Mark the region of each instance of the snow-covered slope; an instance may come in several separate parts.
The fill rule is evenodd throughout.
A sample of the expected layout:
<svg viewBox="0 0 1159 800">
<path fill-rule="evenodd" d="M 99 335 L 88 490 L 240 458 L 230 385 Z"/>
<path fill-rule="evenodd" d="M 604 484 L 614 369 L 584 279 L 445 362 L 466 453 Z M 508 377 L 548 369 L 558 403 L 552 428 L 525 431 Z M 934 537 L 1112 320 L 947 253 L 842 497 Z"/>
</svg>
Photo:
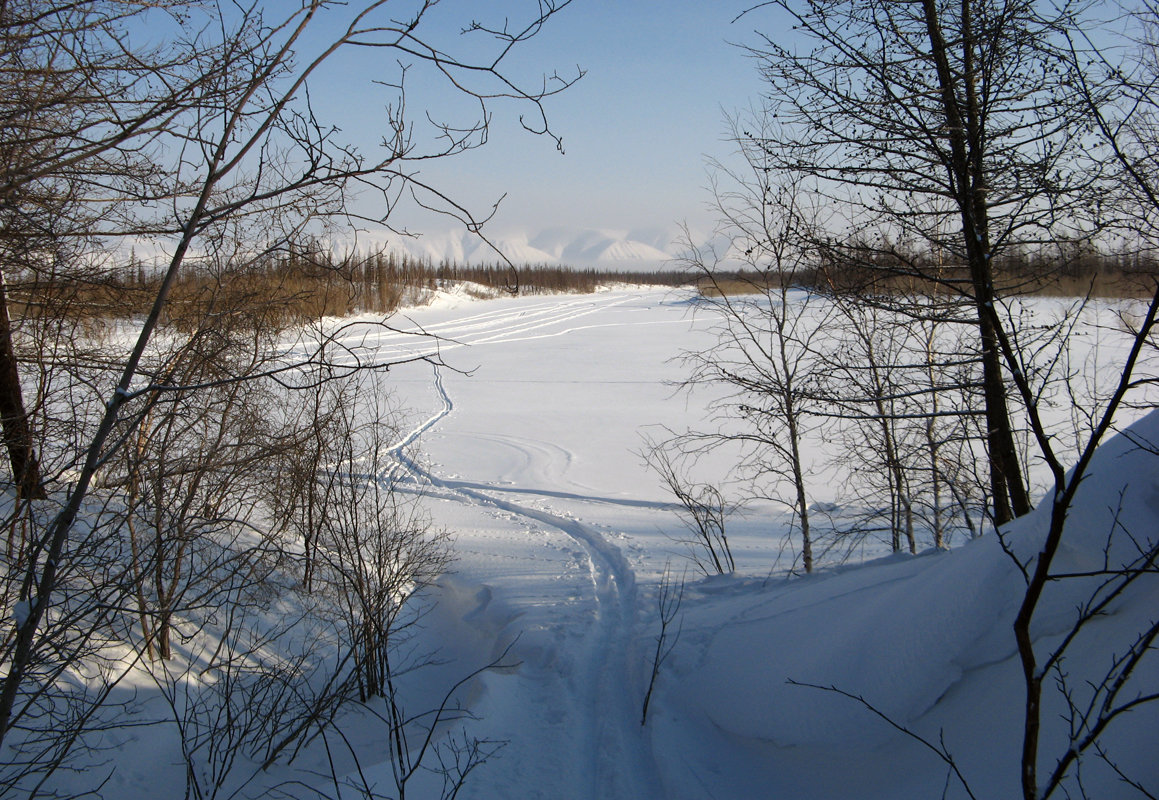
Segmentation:
<svg viewBox="0 0 1159 800">
<path fill-rule="evenodd" d="M 696 587 L 688 603 L 682 639 L 661 692 L 652 740 L 668 798 L 703 797 L 705 788 L 729 797 L 892 798 L 938 797 L 948 781 L 948 797 L 968 796 L 939 755 L 891 726 L 893 722 L 950 752 L 976 797 L 1018 796 L 1023 698 L 1021 670 L 1011 626 L 1025 586 L 1022 575 L 994 537 L 986 537 L 949 553 L 928 552 L 919 558 L 890 558 L 793 582 L 716 581 Z M 1057 573 L 1086 573 L 1100 570 L 1109 533 L 1116 532 L 1112 567 L 1138 556 L 1133 541 L 1155 543 L 1159 497 L 1159 459 L 1138 442 L 1159 443 L 1159 412 L 1155 412 L 1103 447 L 1077 497 Z M 1112 666 L 1112 654 L 1125 654 L 1159 609 L 1159 575 L 1151 574 L 1129 590 L 1072 645 L 1062 669 L 1076 702 L 1085 704 Z M 1153 731 L 1159 722 L 1159 710 L 1153 705 L 1122 718 L 1106 732 L 1103 742 L 1118 767 L 1154 790 L 1159 776 Z M 1047 589 L 1036 626 L 1038 648 L 1056 647 L 1075 619 L 1079 605 L 1095 594 L 1102 577 L 1057 581 Z M 1068 748 L 1067 707 L 1054 682 L 1062 673 L 1048 678 L 1039 772 L 1044 778 Z M 1110 766 L 1091 751 L 1080 762 L 1089 797 L 1135 797 Z M 1010 526 L 1008 534 L 1017 552 L 1030 554 L 1046 529 L 1048 506 Z M 1139 669 L 1120 701 L 1159 686 L 1159 660 L 1153 657 Z M 800 684 L 835 688 L 865 700 Z"/>
<path fill-rule="evenodd" d="M 678 230 L 652 229 L 631 232 L 557 227 L 534 232 L 487 233 L 488 240 L 515 264 L 558 265 L 576 268 L 597 268 L 639 270 L 654 270 L 667 267 L 684 250 L 678 243 Z M 464 265 L 495 263 L 500 258 L 487 243 L 468 233 L 452 232 L 411 238 L 380 234 L 365 234 L 358 239 L 360 247 L 383 247 L 437 263 L 444 260 Z"/>
</svg>

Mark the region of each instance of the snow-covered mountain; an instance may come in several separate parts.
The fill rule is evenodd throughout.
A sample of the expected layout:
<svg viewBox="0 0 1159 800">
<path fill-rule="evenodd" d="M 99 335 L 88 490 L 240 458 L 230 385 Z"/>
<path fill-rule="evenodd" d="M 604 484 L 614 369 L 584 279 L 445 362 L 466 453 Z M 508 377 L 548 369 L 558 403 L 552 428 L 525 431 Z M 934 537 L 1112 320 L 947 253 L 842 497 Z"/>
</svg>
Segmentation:
<svg viewBox="0 0 1159 800">
<path fill-rule="evenodd" d="M 680 243 L 680 232 L 675 229 L 641 229 L 633 231 L 555 227 L 532 233 L 516 232 L 487 234 L 487 242 L 465 231 L 427 234 L 410 238 L 391 234 L 365 234 L 359 237 L 359 247 L 383 247 L 437 263 L 445 260 L 462 265 L 494 263 L 500 259 L 488 242 L 515 264 L 560 265 L 578 268 L 601 268 L 646 271 L 676 266 L 675 261 L 685 249 Z"/>
</svg>

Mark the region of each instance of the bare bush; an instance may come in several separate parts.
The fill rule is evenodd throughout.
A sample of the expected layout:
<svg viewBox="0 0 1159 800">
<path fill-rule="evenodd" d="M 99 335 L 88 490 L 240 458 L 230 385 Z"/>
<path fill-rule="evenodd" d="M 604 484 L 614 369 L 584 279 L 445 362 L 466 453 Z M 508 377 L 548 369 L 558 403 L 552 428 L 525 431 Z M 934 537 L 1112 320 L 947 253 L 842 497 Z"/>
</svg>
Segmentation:
<svg viewBox="0 0 1159 800">
<path fill-rule="evenodd" d="M 414 495 L 405 495 L 398 490 L 398 463 L 389 450 L 399 435 L 389 423 L 392 418 L 387 399 L 377 383 L 359 382 L 340 409 L 341 423 L 338 437 L 330 447 L 324 471 L 315 478 L 331 484 L 327 490 L 329 501 L 320 525 L 318 549 L 319 578 L 340 611 L 346 645 L 351 650 L 360 700 L 391 694 L 392 656 L 407 634 L 407 627 L 416 621 L 408 599 L 425 588 L 450 564 L 449 541 L 446 532 L 435 531 Z"/>
<path fill-rule="evenodd" d="M 670 562 L 665 564 L 658 589 L 657 600 L 657 607 L 660 630 L 656 637 L 656 646 L 653 656 L 648 684 L 642 705 L 641 718 L 641 727 L 646 724 L 651 700 L 661 668 L 672 652 L 680 637 L 681 629 L 679 624 L 674 634 L 671 630 L 672 624 L 676 619 L 683 601 L 685 582 L 683 574 L 678 584 L 674 582 Z"/>
<path fill-rule="evenodd" d="M 688 557 L 702 574 L 732 574 L 736 568 L 725 531 L 726 521 L 732 510 L 718 489 L 710 484 L 692 484 L 680 473 L 673 461 L 673 455 L 662 445 L 650 444 L 646 457 L 647 463 L 677 500 L 679 512 L 691 538 L 676 539 L 686 546 Z"/>
<path fill-rule="evenodd" d="M 520 104 L 527 130 L 550 137 L 543 102 L 580 76 L 515 78 L 510 56 L 568 2 L 529 3 L 525 14 L 481 15 L 460 45 L 434 46 L 431 2 L 400 11 L 388 2 L 220 5 L 174 0 L 129 4 L 109 0 L 9 0 L 0 4 L 0 120 L 4 169 L 0 175 L 0 271 L 20 284 L 20 324 L 0 325 L 0 410 L 14 479 L 27 500 L 43 485 L 49 498 L 13 512 L 3 568 L 3 616 L 15 621 L 0 643 L 0 744 L 22 752 L 15 792 L 48 783 L 100 717 L 100 706 L 135 664 L 125 642 L 178 658 L 176 650 L 209 629 L 219 604 L 247 602 L 264 591 L 285 553 L 261 527 L 275 516 L 257 488 L 279 448 L 303 438 L 273 429 L 262 389 L 299 366 L 290 347 L 274 364 L 262 336 L 293 319 L 278 302 L 250 302 L 263 291 L 254 277 L 260 266 L 350 222 L 387 225 L 401 196 L 443 211 L 478 233 L 482 220 L 416 175 L 418 165 L 484 145 L 497 103 Z M 110 318 L 83 312 L 95 292 L 72 290 L 93 276 L 109 275 L 121 241 L 144 236 L 165 254 L 155 274 L 131 278 L 151 294 L 141 313 L 91 353 L 70 346 L 81 320 Z M 364 91 L 384 108 L 385 132 L 378 144 L 364 149 L 342 140 L 340 126 L 317 118 L 309 94 L 336 53 L 357 49 L 375 59 Z M 407 75 L 425 67 L 452 92 L 469 100 L 478 117 L 451 121 L 408 110 Z M 175 290 L 188 263 L 208 266 L 186 293 Z M 379 197 L 379 206 L 351 206 L 355 188 Z M 41 390 L 31 409 L 23 406 L 28 373 Z M 30 351 L 35 367 L 22 376 L 13 355 Z M 71 301 L 66 314 L 39 314 L 63 296 Z M 9 295 L 0 294 L 0 323 L 11 320 Z M 341 362 L 342 374 L 366 367 L 355 359 Z M 311 365 L 321 352 L 305 349 L 300 361 Z M 54 733 L 60 746 L 36 748 Z"/>
</svg>

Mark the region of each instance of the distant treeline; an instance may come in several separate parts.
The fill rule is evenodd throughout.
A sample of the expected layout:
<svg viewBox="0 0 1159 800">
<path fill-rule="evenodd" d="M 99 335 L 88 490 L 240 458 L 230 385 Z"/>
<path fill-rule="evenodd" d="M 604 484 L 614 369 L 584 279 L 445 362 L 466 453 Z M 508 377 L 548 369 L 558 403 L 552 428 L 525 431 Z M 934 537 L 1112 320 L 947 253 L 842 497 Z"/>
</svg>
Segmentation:
<svg viewBox="0 0 1159 800">
<path fill-rule="evenodd" d="M 422 304 L 433 291 L 461 285 L 483 297 L 499 294 L 586 293 L 612 283 L 676 287 L 696 280 L 690 272 L 674 270 L 642 271 L 583 269 L 544 265 L 498 265 L 466 266 L 386 252 L 342 257 L 308 250 L 253 258 L 241 266 L 189 261 L 173 286 L 165 310 L 166 321 L 177 324 L 215 312 L 276 317 L 282 323 L 361 313 L 389 313 L 403 306 Z M 121 318 L 147 314 L 159 289 L 158 272 L 132 256 L 123 268 L 55 271 L 42 269 L 11 279 L 7 287 L 16 317 L 62 314 L 79 318 Z"/>
<path fill-rule="evenodd" d="M 711 276 L 701 274 L 697 281 L 700 292 L 713 295 L 763 292 L 786 283 L 796 287 L 846 294 L 911 294 L 950 293 L 968 289 L 971 279 L 967 266 L 927 252 L 906 253 L 849 247 L 831 251 L 808 266 L 782 272 L 764 272 L 752 269 L 714 270 Z M 1159 259 L 1143 254 L 1104 253 L 1088 250 L 1073 252 L 1034 252 L 1028 251 L 1009 252 L 995 258 L 994 279 L 1003 296 L 1022 295 L 1077 297 L 1125 298 L 1151 295 L 1159 275 Z"/>
<path fill-rule="evenodd" d="M 386 252 L 342 257 L 306 250 L 255 258 L 240 266 L 190 261 L 172 288 L 165 310 L 166 321 L 177 325 L 215 311 L 275 319 L 282 324 L 360 313 L 389 313 L 403 306 L 423 304 L 435 290 L 461 285 L 483 297 L 498 294 L 587 293 L 612 283 L 675 287 L 695 284 L 705 294 L 761 292 L 785 282 L 821 291 L 884 293 L 951 291 L 969 282 L 967 269 L 947 262 L 933 271 L 941 281 L 936 286 L 915 274 L 931 275 L 931 255 L 832 253 L 820 264 L 782 274 L 747 269 L 714 271 L 711 276 L 675 269 L 644 272 L 542 265 L 460 265 Z M 7 287 L 14 317 L 66 316 L 79 319 L 125 318 L 147 314 L 160 286 L 156 271 L 134 258 L 119 269 L 63 270 L 40 269 L 9 277 Z M 996 276 L 1006 294 L 1016 293 L 1067 296 L 1136 297 L 1159 277 L 1159 260 L 1143 256 L 1085 252 L 1071 257 L 1011 254 L 997 260 Z"/>
</svg>

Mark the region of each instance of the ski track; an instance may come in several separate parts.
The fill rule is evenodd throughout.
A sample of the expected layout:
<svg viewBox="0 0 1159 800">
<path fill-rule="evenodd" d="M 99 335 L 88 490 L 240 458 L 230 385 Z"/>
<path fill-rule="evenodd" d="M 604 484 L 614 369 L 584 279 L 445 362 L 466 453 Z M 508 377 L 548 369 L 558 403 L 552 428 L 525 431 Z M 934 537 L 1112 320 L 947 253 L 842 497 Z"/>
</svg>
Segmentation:
<svg viewBox="0 0 1159 800">
<path fill-rule="evenodd" d="M 673 323 L 642 319 L 621 323 L 573 324 L 591 315 L 634 301 L 630 295 L 604 299 L 581 299 L 561 304 L 546 302 L 514 310 L 497 310 L 423 326 L 412 321 L 409 328 L 384 328 L 376 323 L 361 327 L 354 324 L 332 340 L 331 344 L 350 353 L 346 358 L 338 357 L 332 359 L 337 366 L 366 363 L 364 356 L 369 351 L 375 352 L 377 363 L 435 357 L 458 348 L 481 345 L 520 342 L 559 337 L 585 329 Z"/>
<path fill-rule="evenodd" d="M 660 785 L 652 756 L 638 718 L 634 662 L 640 657 L 633 646 L 637 611 L 636 576 L 621 550 L 584 522 L 497 496 L 502 493 L 638 506 L 647 502 L 586 496 L 441 479 L 406 453 L 410 446 L 454 411 L 454 403 L 444 386 L 440 368 L 433 364 L 435 389 L 443 406 L 388 450 L 415 479 L 437 490 L 438 496 L 474 505 L 494 508 L 561 531 L 585 551 L 596 611 L 585 636 L 582 661 L 577 666 L 582 677 L 575 689 L 581 695 L 573 700 L 542 691 L 540 699 L 573 704 L 583 716 L 578 730 L 568 730 L 574 738 L 563 751 L 574 753 L 574 769 L 553 770 L 554 774 L 576 776 L 584 785 L 567 787 L 578 797 L 630 798 L 644 800 L 654 797 Z M 583 301 L 538 304 L 512 312 L 488 312 L 426 328 L 427 332 L 452 332 L 462 345 L 466 330 L 479 334 L 469 341 L 482 344 L 541 337 L 526 334 L 577 319 L 599 309 L 621 304 L 631 298 L 622 298 L 606 303 Z M 377 476 L 380 481 L 394 481 L 398 477 L 394 467 Z M 554 331 L 541 335 L 561 335 L 567 331 Z"/>
<path fill-rule="evenodd" d="M 453 490 L 480 490 L 500 492 L 510 494 L 535 496 L 631 508 L 640 508 L 667 511 L 675 511 L 681 508 L 678 504 L 662 501 L 655 501 L 580 494 L 554 490 L 497 486 L 468 481 L 444 480 L 441 485 Z"/>
</svg>

